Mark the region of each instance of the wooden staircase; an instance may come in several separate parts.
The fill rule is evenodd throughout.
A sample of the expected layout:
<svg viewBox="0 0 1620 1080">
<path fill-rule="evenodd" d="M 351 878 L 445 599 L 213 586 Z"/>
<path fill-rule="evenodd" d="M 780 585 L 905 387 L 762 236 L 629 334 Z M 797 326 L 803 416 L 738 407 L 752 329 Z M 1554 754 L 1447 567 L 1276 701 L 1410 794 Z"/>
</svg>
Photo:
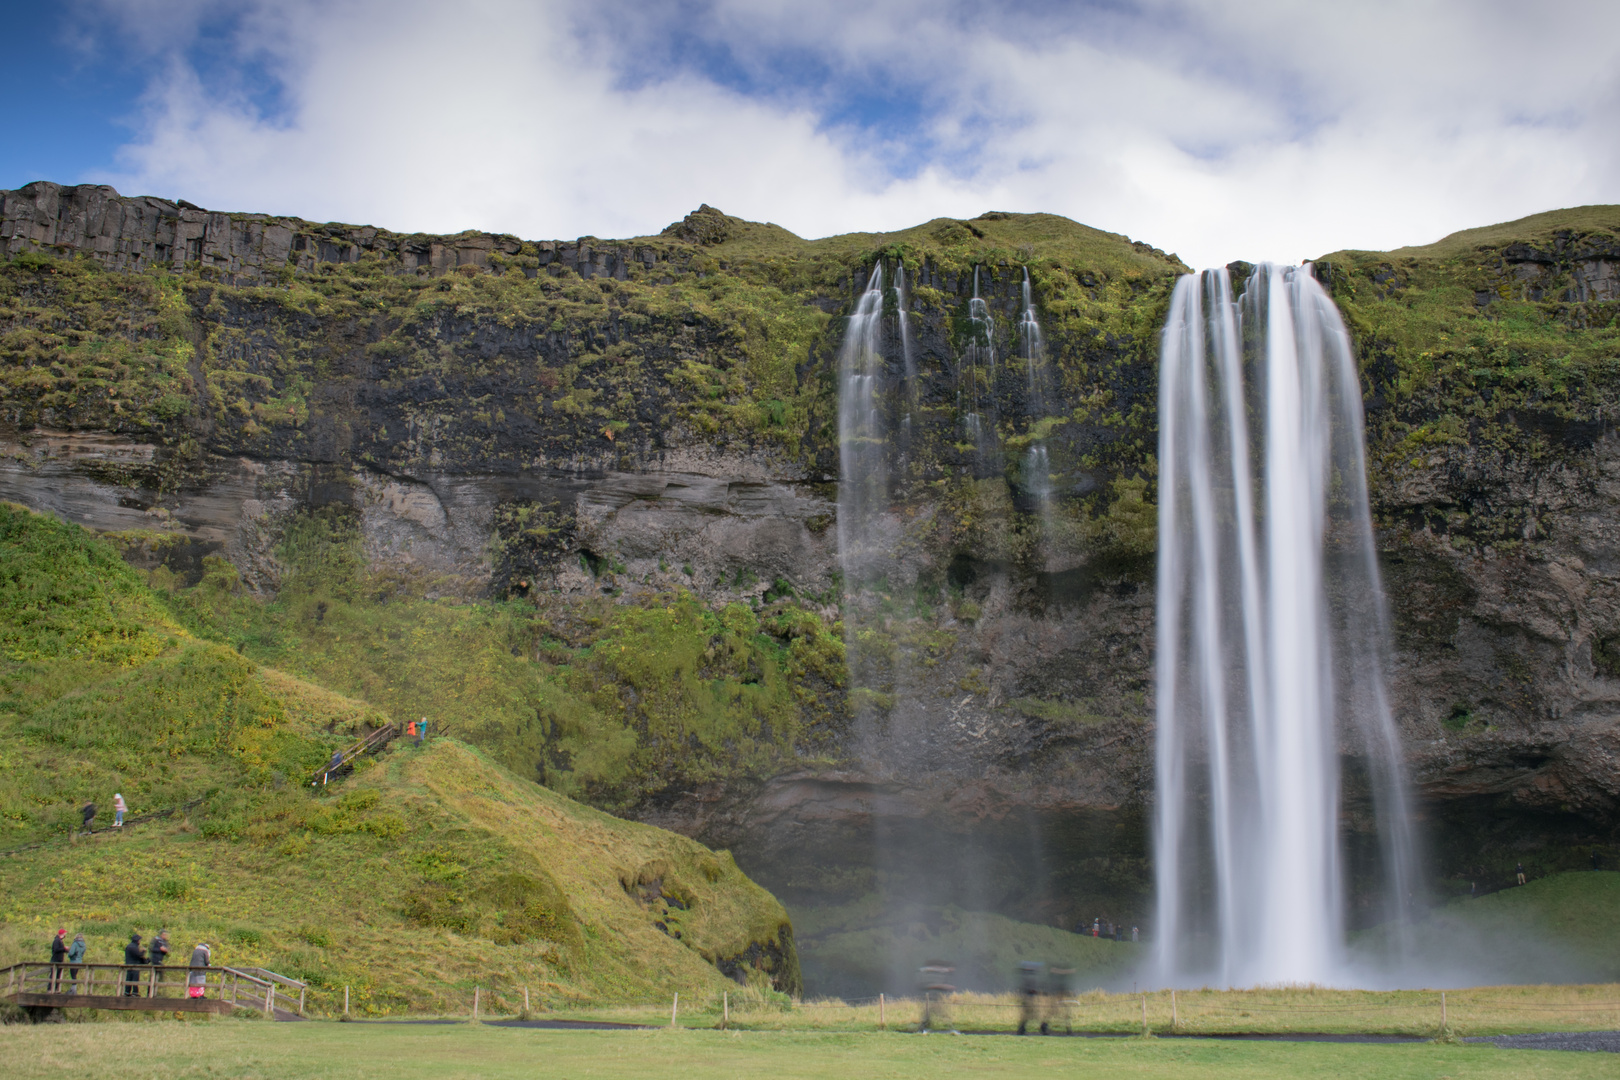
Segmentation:
<svg viewBox="0 0 1620 1080">
<path fill-rule="evenodd" d="M 353 771 L 353 763 L 362 756 L 377 751 L 400 734 L 399 724 L 388 724 L 376 730 L 342 750 L 339 760 L 335 763 L 324 766 L 312 775 L 310 787 L 323 787 L 329 782 Z"/>
</svg>

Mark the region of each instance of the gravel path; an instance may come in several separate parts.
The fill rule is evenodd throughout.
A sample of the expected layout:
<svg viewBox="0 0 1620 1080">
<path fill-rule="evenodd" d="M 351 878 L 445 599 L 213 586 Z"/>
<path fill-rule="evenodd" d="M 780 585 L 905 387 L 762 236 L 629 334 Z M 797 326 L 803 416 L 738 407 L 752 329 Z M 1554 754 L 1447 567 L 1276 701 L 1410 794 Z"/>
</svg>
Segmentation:
<svg viewBox="0 0 1620 1080">
<path fill-rule="evenodd" d="M 1620 1031 L 1595 1031 L 1591 1032 L 1543 1033 L 1466 1038 L 1466 1042 L 1488 1042 L 1505 1049 L 1527 1049 L 1585 1051 L 1620 1053 Z"/>
</svg>

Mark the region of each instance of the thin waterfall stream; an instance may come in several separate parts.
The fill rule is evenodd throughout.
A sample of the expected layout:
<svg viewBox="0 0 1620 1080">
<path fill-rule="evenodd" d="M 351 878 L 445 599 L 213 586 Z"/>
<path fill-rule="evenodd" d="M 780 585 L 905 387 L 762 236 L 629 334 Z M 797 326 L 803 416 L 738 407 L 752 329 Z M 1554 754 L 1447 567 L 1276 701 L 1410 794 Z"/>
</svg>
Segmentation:
<svg viewBox="0 0 1620 1080">
<path fill-rule="evenodd" d="M 1161 355 L 1157 656 L 1156 845 L 1158 967 L 1170 984 L 1342 984 L 1356 979 L 1345 948 L 1345 873 L 1341 832 L 1341 754 L 1364 760 L 1383 858 L 1383 917 L 1398 918 L 1412 884 L 1411 822 L 1395 727 L 1386 695 L 1388 628 L 1367 503 L 1360 380 L 1339 311 L 1308 267 L 1260 266 L 1236 298 L 1226 269 L 1183 277 L 1175 287 Z"/>
</svg>

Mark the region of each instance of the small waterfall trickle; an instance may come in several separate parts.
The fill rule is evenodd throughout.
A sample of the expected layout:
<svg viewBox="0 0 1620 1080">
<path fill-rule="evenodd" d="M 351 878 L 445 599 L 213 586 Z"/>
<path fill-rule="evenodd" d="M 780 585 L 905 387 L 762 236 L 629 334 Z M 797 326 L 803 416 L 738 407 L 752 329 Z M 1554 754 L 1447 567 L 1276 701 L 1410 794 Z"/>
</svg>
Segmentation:
<svg viewBox="0 0 1620 1080">
<path fill-rule="evenodd" d="M 1360 383 L 1347 332 L 1332 301 L 1308 267 L 1262 266 L 1249 279 L 1238 303 L 1225 269 L 1182 277 L 1175 289 L 1162 343 L 1160 397 L 1156 780 L 1157 951 L 1162 976 L 1171 983 L 1246 985 L 1356 981 L 1345 956 L 1340 755 L 1363 757 L 1379 832 L 1386 917 L 1401 917 L 1412 879 L 1413 843 L 1400 750 L 1385 691 L 1388 631 L 1366 493 Z"/>
<path fill-rule="evenodd" d="M 981 464 L 991 456 L 993 449 L 984 416 L 984 403 L 995 387 L 997 366 L 994 319 L 980 293 L 980 269 L 975 265 L 973 294 L 969 302 L 970 333 L 959 378 L 958 406 L 962 416 L 963 434 L 976 447 Z M 966 382 L 966 392 L 960 387 L 961 380 Z"/>
<path fill-rule="evenodd" d="M 895 270 L 895 282 L 893 289 L 904 369 L 905 385 L 905 408 L 901 421 L 904 440 L 909 445 L 915 414 L 919 400 L 916 361 L 911 336 L 909 312 L 909 297 L 907 293 L 904 263 L 897 263 Z"/>
<path fill-rule="evenodd" d="M 887 434 L 878 390 L 882 375 L 881 326 L 883 303 L 883 268 L 881 262 L 874 268 L 850 318 L 839 355 L 839 423 L 840 477 L 837 520 L 839 553 L 846 579 L 859 580 L 872 554 L 872 527 L 887 508 L 888 462 Z"/>
<path fill-rule="evenodd" d="M 1027 266 L 1023 269 L 1022 296 L 1022 309 L 1019 327 L 1021 358 L 1026 365 L 1028 402 L 1027 411 L 1033 417 L 1044 416 L 1046 407 L 1046 376 L 1044 346 L 1041 329 L 1033 300 L 1030 275 Z"/>
<path fill-rule="evenodd" d="M 1048 375 L 1042 331 L 1034 304 L 1030 274 L 1027 266 L 1023 269 L 1021 313 L 1019 327 L 1020 357 L 1026 369 L 1026 412 L 1033 424 L 1047 416 L 1047 389 Z M 1042 524 L 1042 541 L 1050 543 L 1052 529 L 1051 499 L 1053 487 L 1049 456 L 1045 443 L 1037 439 L 1027 449 L 1023 468 L 1024 488 L 1034 503 Z"/>
</svg>

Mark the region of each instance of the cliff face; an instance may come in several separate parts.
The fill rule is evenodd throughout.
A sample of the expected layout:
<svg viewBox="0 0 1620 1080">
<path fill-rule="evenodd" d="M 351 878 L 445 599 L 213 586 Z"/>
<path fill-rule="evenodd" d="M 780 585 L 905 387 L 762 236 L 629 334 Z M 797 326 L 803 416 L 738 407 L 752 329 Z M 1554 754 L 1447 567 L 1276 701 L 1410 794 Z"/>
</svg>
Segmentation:
<svg viewBox="0 0 1620 1080">
<path fill-rule="evenodd" d="M 374 577 L 348 604 L 412 581 L 415 596 L 495 603 L 531 621 L 509 659 L 535 667 L 527 733 L 500 743 L 554 785 L 734 849 L 745 868 L 791 898 L 860 892 L 903 850 L 928 897 L 1055 921 L 1139 912 L 1148 876 L 1144 813 L 1151 791 L 1156 336 L 1179 262 L 1150 247 L 1044 215 L 999 215 L 812 242 L 703 208 L 655 238 L 539 243 L 498 236 L 427 237 L 196 209 L 94 188 L 39 184 L 0 195 L 0 242 L 13 257 L 3 273 L 0 496 L 123 535 L 129 557 L 189 597 L 215 554 L 234 563 L 252 603 L 274 610 L 292 564 L 288 530 L 320 513 L 349 529 Z M 1538 843 L 1550 865 L 1616 825 L 1620 650 L 1615 414 L 1618 210 L 1592 207 L 1450 238 L 1431 249 L 1329 255 L 1317 269 L 1343 307 L 1363 358 L 1375 510 L 1397 632 L 1396 710 L 1445 873 L 1521 858 L 1502 845 Z M 837 566 L 838 352 L 847 315 L 875 264 L 905 267 L 906 289 L 884 299 L 887 507 L 876 526 L 883 571 L 851 587 Z M 607 660 L 599 629 L 569 637 L 569 610 L 598 619 L 663 618 L 684 595 L 708 612 L 750 612 L 761 651 L 748 660 L 706 629 L 658 683 L 624 665 L 592 668 L 608 691 L 585 727 L 550 689 Z M 1039 372 L 1023 358 L 1018 329 L 1026 267 L 1046 343 Z M 729 702 L 777 694 L 734 725 L 716 727 L 706 686 L 723 675 Z M 616 771 L 591 764 L 588 746 L 610 744 L 667 764 Z M 773 688 L 776 655 L 817 672 L 808 698 Z M 966 857 L 982 870 L 973 893 L 950 879 Z M 1027 461 L 1037 444 L 1050 455 L 1043 484 Z M 679 773 L 688 753 L 711 764 Z"/>
</svg>

